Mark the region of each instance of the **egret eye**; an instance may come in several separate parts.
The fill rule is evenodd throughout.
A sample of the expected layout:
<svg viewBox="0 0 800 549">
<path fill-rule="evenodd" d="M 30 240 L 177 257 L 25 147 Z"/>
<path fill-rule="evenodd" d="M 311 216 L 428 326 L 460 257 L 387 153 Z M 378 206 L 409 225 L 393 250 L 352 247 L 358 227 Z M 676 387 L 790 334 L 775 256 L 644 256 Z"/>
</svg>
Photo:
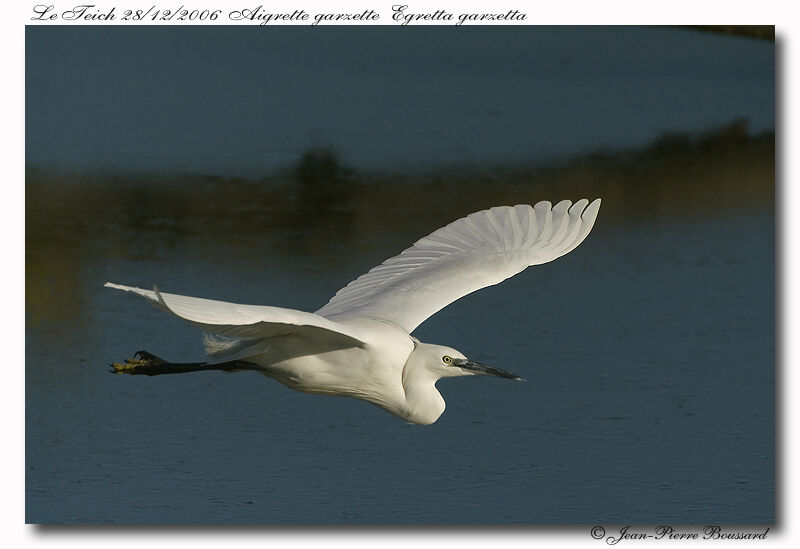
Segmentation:
<svg viewBox="0 0 800 549">
<path fill-rule="evenodd" d="M 452 358 L 450 356 L 446 355 L 442 357 L 442 361 L 446 364 L 450 364 L 452 362 Z"/>
</svg>

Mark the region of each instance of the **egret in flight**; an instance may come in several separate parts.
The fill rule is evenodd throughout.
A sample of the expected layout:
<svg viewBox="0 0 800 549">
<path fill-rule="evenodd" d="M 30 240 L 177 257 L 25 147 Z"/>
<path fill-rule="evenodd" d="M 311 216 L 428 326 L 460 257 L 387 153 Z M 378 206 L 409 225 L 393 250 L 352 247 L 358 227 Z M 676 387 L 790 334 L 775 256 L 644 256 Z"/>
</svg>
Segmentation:
<svg viewBox="0 0 800 549">
<path fill-rule="evenodd" d="M 470 360 L 454 348 L 421 342 L 411 334 L 417 326 L 448 304 L 483 287 L 494 285 L 532 266 L 549 262 L 573 250 L 583 241 L 593 227 L 600 205 L 600 198 L 590 203 L 584 198 L 574 203 L 564 200 L 553 206 L 545 200 L 533 206 L 496 207 L 469 215 L 439 229 L 345 286 L 328 303 L 314 313 L 271 306 L 246 305 L 185 296 L 109 283 L 105 286 L 139 294 L 167 311 L 203 329 L 206 363 L 170 363 L 142 350 L 131 359 L 112 365 L 112 373 L 154 375 L 207 370 L 255 370 L 301 392 L 358 398 L 371 403 L 411 423 L 427 425 L 436 421 L 445 410 L 445 402 L 435 385 L 440 378 L 481 374 L 521 380 L 518 375 Z"/>
</svg>

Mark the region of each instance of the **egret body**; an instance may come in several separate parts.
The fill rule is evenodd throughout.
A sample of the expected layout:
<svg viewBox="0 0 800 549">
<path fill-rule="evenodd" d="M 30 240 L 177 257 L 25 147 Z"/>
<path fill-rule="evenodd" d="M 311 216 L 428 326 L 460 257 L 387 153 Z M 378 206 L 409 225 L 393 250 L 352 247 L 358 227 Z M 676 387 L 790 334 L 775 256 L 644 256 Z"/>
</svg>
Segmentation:
<svg viewBox="0 0 800 549">
<path fill-rule="evenodd" d="M 529 206 L 497 207 L 472 214 L 447 225 L 348 284 L 315 313 L 275 307 L 237 304 L 178 295 L 109 283 L 105 286 L 139 294 L 162 308 L 203 329 L 205 350 L 209 360 L 201 363 L 169 363 L 143 350 L 124 362 L 111 364 L 114 373 L 154 375 L 216 369 L 233 371 L 255 370 L 301 392 L 358 398 L 374 404 L 411 423 L 430 425 L 445 411 L 445 402 L 435 385 L 440 378 L 481 374 L 519 380 L 523 379 L 509 372 L 473 362 L 456 349 L 422 342 L 410 335 L 419 324 L 446 305 L 480 288 L 499 283 L 530 266 L 550 262 L 577 247 L 591 231 L 599 210 L 600 200 L 563 201 L 554 206 L 545 201 Z"/>
</svg>

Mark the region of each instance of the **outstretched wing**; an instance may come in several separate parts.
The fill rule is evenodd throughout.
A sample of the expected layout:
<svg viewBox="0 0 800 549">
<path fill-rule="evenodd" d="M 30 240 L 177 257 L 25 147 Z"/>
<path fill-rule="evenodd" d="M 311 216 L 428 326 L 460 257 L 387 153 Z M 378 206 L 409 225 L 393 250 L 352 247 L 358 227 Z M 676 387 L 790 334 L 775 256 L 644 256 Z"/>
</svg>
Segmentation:
<svg viewBox="0 0 800 549">
<path fill-rule="evenodd" d="M 159 292 L 157 288 L 149 290 L 109 283 L 104 286 L 138 294 L 164 309 L 208 332 L 229 337 L 248 339 L 259 339 L 289 334 L 314 335 L 318 336 L 323 334 L 333 341 L 338 341 L 347 346 L 363 346 L 364 343 L 353 329 L 313 313 L 277 307 L 238 304 Z"/>
<path fill-rule="evenodd" d="M 581 243 L 593 227 L 601 202 L 598 198 L 590 204 L 585 198 L 573 204 L 565 200 L 552 207 L 550 202 L 544 201 L 532 206 L 497 207 L 475 213 L 453 222 L 416 242 L 413 246 L 369 271 L 343 288 L 316 314 L 331 318 L 368 317 L 382 319 L 399 325 L 410 333 L 428 317 L 454 301 L 481 288 L 496 284 L 520 272 L 529 266 L 549 262 L 569 252 Z"/>
</svg>

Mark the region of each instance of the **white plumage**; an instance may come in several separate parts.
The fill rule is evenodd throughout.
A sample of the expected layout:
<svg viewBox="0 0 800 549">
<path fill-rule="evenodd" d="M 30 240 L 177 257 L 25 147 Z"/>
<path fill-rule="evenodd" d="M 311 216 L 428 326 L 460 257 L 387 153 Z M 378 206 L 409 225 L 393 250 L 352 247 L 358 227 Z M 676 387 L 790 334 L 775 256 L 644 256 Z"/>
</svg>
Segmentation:
<svg viewBox="0 0 800 549">
<path fill-rule="evenodd" d="M 151 375 L 205 369 L 254 369 L 300 391 L 363 398 L 413 423 L 430 424 L 444 412 L 444 401 L 434 385 L 439 378 L 480 373 L 520 379 L 510 373 L 471 362 L 455 349 L 422 343 L 409 335 L 419 324 L 446 305 L 478 289 L 501 282 L 530 266 L 552 261 L 577 247 L 592 229 L 600 207 L 599 198 L 590 204 L 584 199 L 573 204 L 564 200 L 553 207 L 545 201 L 532 206 L 497 207 L 471 214 L 436 231 L 347 285 L 315 313 L 277 307 L 236 304 L 106 283 L 108 287 L 134 292 L 207 332 L 205 343 L 210 362 L 187 365 L 168 363 L 145 352 L 123 364 L 113 364 L 115 372 Z"/>
</svg>

